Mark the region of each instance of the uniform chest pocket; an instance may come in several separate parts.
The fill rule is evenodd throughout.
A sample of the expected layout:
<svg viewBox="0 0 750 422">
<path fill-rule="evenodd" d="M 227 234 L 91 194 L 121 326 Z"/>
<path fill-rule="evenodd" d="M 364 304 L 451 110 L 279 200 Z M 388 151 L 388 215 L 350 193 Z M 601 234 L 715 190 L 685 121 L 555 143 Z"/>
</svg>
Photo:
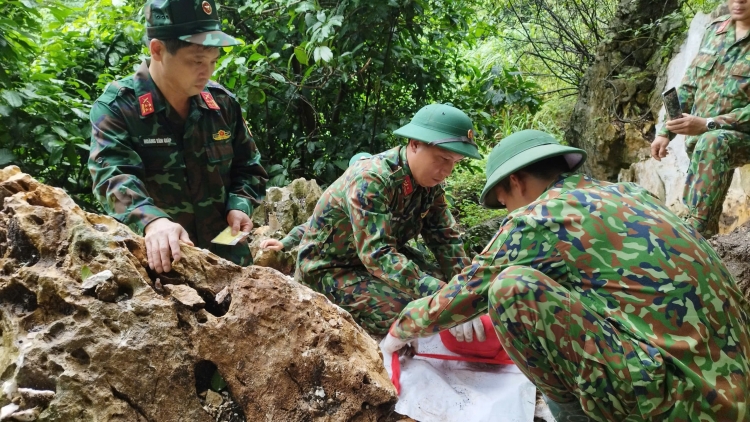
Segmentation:
<svg viewBox="0 0 750 422">
<path fill-rule="evenodd" d="M 207 143 L 205 148 L 208 161 L 211 164 L 225 166 L 229 167 L 234 156 L 232 138 L 227 140 L 217 141 L 211 141 Z"/>
<path fill-rule="evenodd" d="M 742 60 L 733 65 L 731 71 L 732 76 L 731 79 L 729 88 L 732 89 L 734 96 L 742 100 L 750 98 L 750 64 L 746 60 Z"/>
<path fill-rule="evenodd" d="M 176 145 L 172 144 L 170 139 L 166 138 L 162 143 L 158 143 L 159 138 L 144 138 L 139 140 L 138 153 L 143 163 L 145 169 L 152 173 L 155 171 L 161 171 L 180 170 L 185 168 L 184 159 L 181 152 Z"/>
<path fill-rule="evenodd" d="M 714 67 L 717 61 L 718 57 L 714 55 L 701 53 L 695 58 L 696 76 L 699 78 L 704 77 L 709 74 Z"/>
</svg>

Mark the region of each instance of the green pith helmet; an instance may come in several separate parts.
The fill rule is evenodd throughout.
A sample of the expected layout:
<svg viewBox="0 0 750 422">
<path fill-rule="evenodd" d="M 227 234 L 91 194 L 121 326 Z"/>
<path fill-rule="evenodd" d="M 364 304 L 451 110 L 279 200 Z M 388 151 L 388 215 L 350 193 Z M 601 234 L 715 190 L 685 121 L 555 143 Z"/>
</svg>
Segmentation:
<svg viewBox="0 0 750 422">
<path fill-rule="evenodd" d="M 447 104 L 432 104 L 424 107 L 416 113 L 410 123 L 394 131 L 396 135 L 438 146 L 439 147 L 464 156 L 478 159 L 482 158 L 474 141 L 474 134 L 472 120 L 463 112 Z"/>
<path fill-rule="evenodd" d="M 147 38 L 160 40 L 175 39 L 201 45 L 219 47 L 241 45 L 240 41 L 222 32 L 216 6 L 214 0 L 149 0 L 145 7 Z"/>
<path fill-rule="evenodd" d="M 486 208 L 504 208 L 492 192 L 494 187 L 501 181 L 513 173 L 539 161 L 548 158 L 563 155 L 571 171 L 577 170 L 585 161 L 587 154 L 584 150 L 562 145 L 551 135 L 537 130 L 524 130 L 515 133 L 502 140 L 499 144 L 494 147 L 487 161 L 486 170 L 486 183 L 479 200 Z"/>
<path fill-rule="evenodd" d="M 360 152 L 351 157 L 351 158 L 348 165 L 350 167 L 357 161 L 361 159 L 368 158 L 372 157 L 372 155 L 368 153 L 364 152 Z"/>
</svg>

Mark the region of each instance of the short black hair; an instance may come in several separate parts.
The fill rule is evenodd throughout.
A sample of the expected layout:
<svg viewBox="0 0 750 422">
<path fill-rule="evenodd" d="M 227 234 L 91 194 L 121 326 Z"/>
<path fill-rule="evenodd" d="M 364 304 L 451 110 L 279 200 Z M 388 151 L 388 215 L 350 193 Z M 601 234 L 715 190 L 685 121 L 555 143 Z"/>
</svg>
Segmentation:
<svg viewBox="0 0 750 422">
<path fill-rule="evenodd" d="M 219 47 L 213 46 L 206 46 L 185 41 L 175 38 L 171 39 L 159 40 L 165 45 L 166 49 L 169 54 L 174 55 L 181 49 L 195 45 L 199 45 L 205 50 L 217 49 Z"/>
<path fill-rule="evenodd" d="M 550 157 L 531 164 L 513 173 L 525 173 L 541 180 L 551 180 L 562 174 L 570 171 L 571 169 L 563 155 Z M 510 178 L 506 177 L 497 184 L 497 186 L 501 186 L 503 190 L 507 192 L 511 190 L 510 183 Z"/>
</svg>

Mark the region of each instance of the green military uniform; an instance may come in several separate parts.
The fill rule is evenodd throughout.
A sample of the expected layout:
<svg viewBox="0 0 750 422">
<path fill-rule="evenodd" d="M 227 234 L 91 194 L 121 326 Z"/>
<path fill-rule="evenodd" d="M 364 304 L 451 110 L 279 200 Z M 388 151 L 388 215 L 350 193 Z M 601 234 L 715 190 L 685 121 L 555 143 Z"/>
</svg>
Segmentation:
<svg viewBox="0 0 750 422">
<path fill-rule="evenodd" d="M 718 225 L 725 197 L 731 182 L 734 168 L 750 163 L 750 38 L 746 36 L 735 42 L 736 26 L 729 16 L 724 16 L 712 22 L 705 35 L 698 54 L 689 68 L 678 91 L 683 111 L 704 118 L 713 118 L 718 127 L 701 135 L 688 137 L 686 143 L 688 153 L 691 158 L 687 176 L 684 199 L 689 211 L 688 222 L 705 236 L 710 237 L 718 232 Z M 662 128 L 658 135 L 667 136 L 667 128 Z"/>
<path fill-rule="evenodd" d="M 393 320 L 409 301 L 436 292 L 443 283 L 441 279 L 457 274 L 469 262 L 453 217 L 448 209 L 443 188 L 439 185 L 429 188 L 420 186 L 414 181 L 407 159 L 406 147 L 397 147 L 367 159 L 357 161 L 325 191 L 316 206 L 299 248 L 297 273 L 301 282 L 326 295 L 329 299 L 349 312 L 365 329 L 378 334 L 385 333 Z M 420 110 L 410 124 L 395 133 L 439 146 L 466 156 L 479 156 L 472 139 L 471 121 L 464 113 L 450 106 L 433 104 Z M 442 274 L 429 274 L 427 262 L 421 254 L 406 246 L 407 242 L 420 235 L 437 259 Z"/>
<path fill-rule="evenodd" d="M 750 311 L 734 280 L 707 241 L 638 185 L 630 183 L 610 184 L 579 175 L 563 174 L 534 202 L 509 213 L 495 237 L 465 270 L 437 293 L 408 304 L 392 327 L 389 334 L 403 340 L 428 335 L 457 325 L 488 311 L 502 344 L 517 365 L 547 397 L 569 409 L 572 401 L 590 418 L 599 421 L 681 421 L 696 420 L 747 421 L 750 417 L 747 405 L 750 394 Z M 551 147 L 554 140 L 547 134 L 548 144 L 509 153 L 502 143 L 530 144 L 528 130 L 505 139 L 491 154 L 487 168 L 505 152 L 509 163 L 524 167 L 528 161 L 520 155 Z M 490 178 L 498 172 L 488 171 L 488 182 L 481 201 L 492 206 L 492 189 L 502 177 Z"/>
<path fill-rule="evenodd" d="M 246 240 L 233 247 L 213 244 L 209 241 L 227 227 L 226 215 L 231 210 L 239 210 L 250 215 L 254 207 L 264 195 L 266 174 L 260 163 L 260 155 L 243 120 L 240 106 L 235 97 L 219 84 L 210 81 L 201 94 L 191 98 L 188 116 L 183 120 L 165 98 L 150 76 L 147 59 L 133 75 L 108 85 L 101 97 L 95 101 L 90 114 L 93 130 L 88 166 L 93 178 L 95 195 L 108 213 L 141 235 L 149 223 L 159 218 L 167 218 L 181 225 L 195 244 L 243 266 L 253 262 Z M 170 7 L 184 15 L 194 6 L 194 2 L 159 1 L 147 4 L 147 17 L 165 16 L 165 10 Z M 212 1 L 197 5 L 196 15 L 202 14 L 210 18 L 196 28 L 203 30 L 219 28 L 214 5 Z M 156 26 L 149 20 L 149 35 L 176 35 L 168 28 Z M 218 36 L 226 46 L 228 35 L 208 34 L 209 46 L 214 44 Z M 203 33 L 182 37 L 185 41 L 205 40 L 207 35 Z"/>
</svg>

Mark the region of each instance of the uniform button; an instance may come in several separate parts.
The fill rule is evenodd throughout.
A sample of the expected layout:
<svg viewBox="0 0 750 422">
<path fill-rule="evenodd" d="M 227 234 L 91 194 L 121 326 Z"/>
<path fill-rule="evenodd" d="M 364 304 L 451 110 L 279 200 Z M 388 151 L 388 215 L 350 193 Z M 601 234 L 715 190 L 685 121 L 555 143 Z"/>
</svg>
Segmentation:
<svg viewBox="0 0 750 422">
<path fill-rule="evenodd" d="M 100 158 L 97 158 L 96 162 L 99 164 L 100 164 L 104 161 L 102 157 L 98 157 Z"/>
</svg>

